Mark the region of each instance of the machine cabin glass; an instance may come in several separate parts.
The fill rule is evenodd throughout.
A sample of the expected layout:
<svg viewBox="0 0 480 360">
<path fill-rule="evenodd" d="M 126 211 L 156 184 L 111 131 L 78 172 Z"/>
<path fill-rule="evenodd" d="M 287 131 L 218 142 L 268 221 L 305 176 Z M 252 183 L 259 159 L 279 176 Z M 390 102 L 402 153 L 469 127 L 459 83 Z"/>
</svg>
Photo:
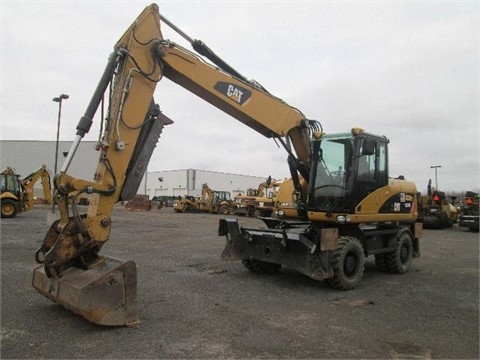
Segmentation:
<svg viewBox="0 0 480 360">
<path fill-rule="evenodd" d="M 313 169 L 310 181 L 311 189 L 309 199 L 309 205 L 314 211 L 331 212 L 340 212 L 353 213 L 355 208 L 362 199 L 375 190 L 388 184 L 388 158 L 387 149 L 388 139 L 364 133 L 353 137 L 350 133 L 325 135 L 320 139 L 313 142 L 313 149 L 312 153 L 314 157 L 312 163 Z"/>
<path fill-rule="evenodd" d="M 13 174 L 1 174 L 1 191 L 4 192 L 10 192 L 18 196 L 20 192 L 20 190 L 19 175 Z"/>
</svg>

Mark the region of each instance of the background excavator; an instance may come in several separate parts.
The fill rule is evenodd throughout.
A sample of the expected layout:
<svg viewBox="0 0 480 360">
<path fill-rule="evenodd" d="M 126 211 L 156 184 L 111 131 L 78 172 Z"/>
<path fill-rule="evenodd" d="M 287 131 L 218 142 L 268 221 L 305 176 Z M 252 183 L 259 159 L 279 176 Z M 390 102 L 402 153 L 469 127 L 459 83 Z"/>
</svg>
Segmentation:
<svg viewBox="0 0 480 360">
<path fill-rule="evenodd" d="M 254 214 L 255 216 L 268 217 L 272 216 L 275 206 L 277 199 L 277 194 L 280 187 L 283 181 L 271 180 L 265 187 L 263 191 L 262 190 L 262 195 L 257 196 L 254 201 L 254 208 L 255 206 Z"/>
<path fill-rule="evenodd" d="M 258 197 L 266 196 L 265 192 L 267 188 L 270 184 L 272 180 L 270 175 L 265 182 L 260 183 L 257 189 L 249 188 L 247 191 L 246 195 L 238 195 L 234 197 L 234 207 L 235 205 L 234 214 L 237 215 L 244 216 L 246 215 L 250 217 L 256 216 L 255 211 L 256 207 L 255 202 Z"/>
<path fill-rule="evenodd" d="M 445 192 L 439 191 L 431 186 L 431 179 L 429 179 L 427 190 L 427 195 L 418 195 L 418 208 L 419 218 L 423 223 L 423 228 L 434 229 L 442 229 L 452 227 L 454 223 L 456 223 L 458 219 L 458 211 L 452 203 L 447 199 Z"/>
<path fill-rule="evenodd" d="M 472 191 L 466 191 L 465 195 L 463 198 L 461 210 L 459 217 L 459 226 L 467 228 L 473 231 L 479 231 L 479 193 Z"/>
<path fill-rule="evenodd" d="M 194 213 L 202 211 L 205 207 L 204 204 L 200 204 L 200 199 L 190 195 L 186 195 L 182 197 L 174 200 L 173 203 L 173 210 L 178 213 Z"/>
<path fill-rule="evenodd" d="M 255 200 L 259 194 L 259 190 L 252 188 L 248 188 L 245 194 L 239 194 L 235 196 L 233 200 L 235 208 L 234 210 L 234 214 L 240 216 L 246 216 L 253 217 L 255 210 Z"/>
<path fill-rule="evenodd" d="M 158 7 L 153 3 L 144 10 L 118 41 L 87 109 L 77 126 L 77 136 L 59 173 L 55 175 L 56 196 L 61 218 L 52 224 L 35 256 L 36 261 L 42 264 L 33 271 L 33 286 L 43 295 L 97 324 L 106 325 L 134 325 L 138 323 L 136 300 L 136 264 L 132 261 L 121 261 L 100 254 L 100 250 L 110 236 L 112 211 L 115 203 L 135 195 L 152 153 L 164 126 L 173 123 L 152 100 L 155 88 L 164 76 L 268 138 L 273 138 L 286 150 L 296 198 L 298 218 L 294 223 L 268 218 L 264 219 L 268 228 L 240 228 L 236 219 L 220 219 L 218 235 L 227 237 L 223 258 L 228 260 L 239 259 L 249 269 L 256 272 L 275 271 L 284 265 L 317 279 L 328 279 L 333 287 L 349 290 L 358 284 L 363 274 L 366 255 L 375 255 L 377 265 L 383 270 L 402 274 L 409 270 L 413 256 L 418 256 L 421 224 L 416 223 L 416 186 L 409 181 L 389 179 L 387 149 L 388 139 L 356 129 L 347 134 L 324 134 L 320 124 L 307 118 L 298 110 L 271 94 L 257 82 L 245 78 L 216 55 L 201 41 L 193 40 L 159 13 Z M 97 170 L 92 181 L 73 178 L 67 171 L 80 141 L 89 130 L 105 93 L 109 101 L 98 148 L 100 153 Z M 197 54 L 163 38 L 160 26 L 162 21 L 191 43 Z M 86 214 L 79 214 L 75 200 L 83 193 L 93 194 Z M 307 191 L 303 191 L 299 181 L 300 176 L 308 182 Z"/>
<path fill-rule="evenodd" d="M 291 178 L 283 181 L 277 193 L 276 199 L 274 207 L 272 216 L 281 219 L 294 219 L 298 218 L 297 206 L 298 194 L 294 186 L 293 179 Z M 299 177 L 299 183 L 302 190 L 302 193 L 306 193 L 308 188 L 308 184 L 303 178 Z"/>
</svg>

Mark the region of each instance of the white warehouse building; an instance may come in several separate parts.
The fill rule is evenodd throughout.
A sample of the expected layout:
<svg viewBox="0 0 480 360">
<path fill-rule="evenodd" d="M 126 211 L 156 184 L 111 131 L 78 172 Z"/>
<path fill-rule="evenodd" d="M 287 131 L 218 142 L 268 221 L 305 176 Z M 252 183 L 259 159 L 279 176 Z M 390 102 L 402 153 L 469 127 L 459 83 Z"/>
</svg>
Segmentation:
<svg viewBox="0 0 480 360">
<path fill-rule="evenodd" d="M 225 191 L 230 192 L 232 197 L 238 194 L 245 194 L 247 188 L 258 188 L 259 184 L 267 180 L 265 178 L 259 177 L 202 170 L 194 169 L 177 170 L 153 172 L 149 172 L 144 180 L 141 185 L 138 193 L 148 194 L 151 198 L 154 196 L 181 196 L 188 195 L 197 196 L 201 194 L 203 184 L 206 183 L 212 190 Z M 142 186 L 144 187 L 143 193 Z"/>
<path fill-rule="evenodd" d="M 248 188 L 257 188 L 260 183 L 265 181 L 268 176 L 263 177 L 226 173 L 195 169 L 183 169 L 179 170 L 158 171 L 148 172 L 144 177 L 137 192 L 139 194 L 147 194 L 151 198 L 155 196 L 167 196 L 200 195 L 203 183 L 207 183 L 212 190 L 230 191 L 232 197 L 238 194 L 245 194 Z M 16 140 L 0 140 L 0 171 L 9 166 L 15 169 L 16 173 L 20 174 L 22 178 L 37 170 L 44 164 L 53 174 L 55 163 L 55 155 L 56 141 Z M 92 180 L 97 166 L 99 154 L 95 149 L 96 141 L 82 141 L 68 170 L 68 174 L 81 179 Z M 59 141 L 57 171 L 60 171 L 73 141 Z M 37 182 L 35 186 L 35 193 L 38 197 L 42 192 L 41 183 Z M 148 167 L 156 167 L 151 162 Z"/>
</svg>

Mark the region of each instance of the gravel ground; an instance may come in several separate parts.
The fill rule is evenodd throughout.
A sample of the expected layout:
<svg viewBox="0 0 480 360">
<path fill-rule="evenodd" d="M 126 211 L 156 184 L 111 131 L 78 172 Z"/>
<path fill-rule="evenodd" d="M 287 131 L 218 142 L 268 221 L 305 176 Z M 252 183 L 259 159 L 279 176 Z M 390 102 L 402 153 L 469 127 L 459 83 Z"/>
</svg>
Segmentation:
<svg viewBox="0 0 480 360">
<path fill-rule="evenodd" d="M 343 292 L 330 289 L 326 284 L 285 269 L 274 275 L 258 275 L 249 273 L 239 262 L 225 262 L 220 259 L 225 240 L 216 234 L 220 215 L 202 214 L 176 214 L 169 208 L 147 212 L 128 211 L 119 206 L 114 209 L 111 239 L 102 249 L 102 253 L 126 260 L 132 258 L 138 265 L 138 302 L 141 325 L 135 328 L 107 328 L 94 325 L 48 300 L 36 292 L 31 285 L 32 270 L 36 265 L 34 255 L 48 229 L 47 214 L 52 209 L 39 207 L 16 218 L 1 220 L 1 358 L 60 359 L 232 358 L 397 359 L 479 359 L 479 235 L 457 226 L 443 230 L 425 230 L 421 243 L 422 256 L 414 261 L 411 271 L 404 275 L 387 274 L 376 270 L 373 259 L 368 258 L 363 281 L 354 291 Z M 263 226 L 258 219 L 240 218 L 241 225 Z"/>
</svg>

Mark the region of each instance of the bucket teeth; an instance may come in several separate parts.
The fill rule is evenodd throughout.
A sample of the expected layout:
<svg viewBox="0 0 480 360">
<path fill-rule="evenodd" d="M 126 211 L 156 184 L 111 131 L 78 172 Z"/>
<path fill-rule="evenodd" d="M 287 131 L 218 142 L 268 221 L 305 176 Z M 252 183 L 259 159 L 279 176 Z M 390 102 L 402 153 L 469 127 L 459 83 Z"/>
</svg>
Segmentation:
<svg viewBox="0 0 480 360">
<path fill-rule="evenodd" d="M 78 314 L 93 323 L 108 326 L 135 326 L 139 325 L 136 300 L 136 264 L 132 261 L 123 261 L 105 256 L 105 261 L 92 268 L 87 270 L 71 267 L 62 272 L 62 276 L 58 278 L 48 277 L 43 265 L 34 269 L 32 282 L 34 288 L 47 298 Z"/>
</svg>

